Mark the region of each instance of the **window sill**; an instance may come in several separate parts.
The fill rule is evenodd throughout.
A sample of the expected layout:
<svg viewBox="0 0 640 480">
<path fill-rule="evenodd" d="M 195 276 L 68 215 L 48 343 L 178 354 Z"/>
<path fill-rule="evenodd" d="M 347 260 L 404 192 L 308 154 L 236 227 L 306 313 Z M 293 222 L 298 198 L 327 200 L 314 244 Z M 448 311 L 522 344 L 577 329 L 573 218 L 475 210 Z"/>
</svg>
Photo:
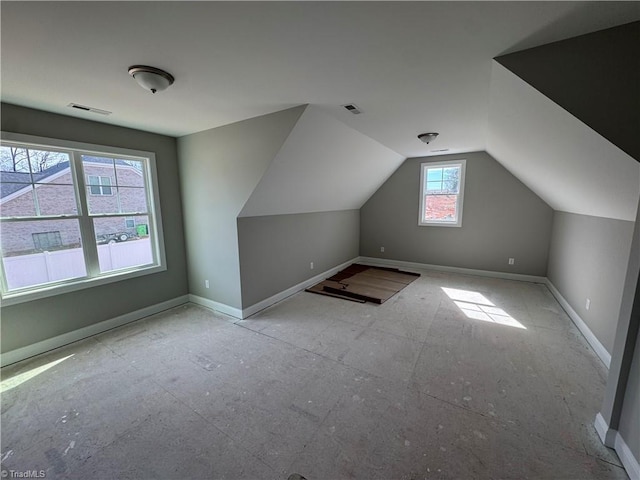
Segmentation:
<svg viewBox="0 0 640 480">
<path fill-rule="evenodd" d="M 430 227 L 434 226 L 441 227 L 462 227 L 462 226 L 461 222 L 457 223 L 453 223 L 435 222 L 426 223 L 420 222 L 417 226 L 424 227 Z"/>
<path fill-rule="evenodd" d="M 157 265 L 130 270 L 115 272 L 88 279 L 84 278 L 63 283 L 43 287 L 36 290 L 17 292 L 13 293 L 9 292 L 2 295 L 1 300 L 2 307 L 24 303 L 40 299 L 64 294 L 85 289 L 109 284 L 147 275 L 158 273 L 167 270 L 166 266 L 162 265 Z"/>
</svg>

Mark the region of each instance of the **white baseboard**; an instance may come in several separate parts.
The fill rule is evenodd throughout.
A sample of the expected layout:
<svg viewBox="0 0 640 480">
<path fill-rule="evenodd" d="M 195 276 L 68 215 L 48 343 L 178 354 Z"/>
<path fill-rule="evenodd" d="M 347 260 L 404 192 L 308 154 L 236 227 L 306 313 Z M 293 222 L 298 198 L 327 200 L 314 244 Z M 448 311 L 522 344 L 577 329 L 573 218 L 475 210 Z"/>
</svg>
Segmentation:
<svg viewBox="0 0 640 480">
<path fill-rule="evenodd" d="M 607 368 L 610 367 L 611 358 L 610 354 L 593 333 L 584 321 L 575 311 L 550 280 L 546 279 L 546 284 L 553 295 L 583 335 Z"/>
<path fill-rule="evenodd" d="M 615 450 L 622 464 L 631 480 L 640 480 L 640 465 L 638 461 L 620 433 L 616 430 L 610 429 L 605 419 L 598 412 L 594 424 L 595 428 L 601 440 L 604 445 Z"/>
<path fill-rule="evenodd" d="M 46 352 L 106 331 L 140 319 L 189 302 L 188 294 L 159 303 L 110 319 L 91 325 L 48 339 L 20 348 L 4 353 L 0 355 L 0 365 L 5 366 Z"/>
<path fill-rule="evenodd" d="M 374 266 L 388 266 L 408 268 L 414 268 L 431 270 L 462 274 L 488 277 L 536 283 L 546 283 L 546 277 L 522 274 L 482 270 L 427 264 L 397 260 L 369 257 L 358 257 L 357 262 Z"/>
<path fill-rule="evenodd" d="M 633 453 L 618 431 L 615 438 L 615 443 L 614 448 L 624 467 L 631 480 L 640 480 L 640 465 L 638 459 L 634 457 Z"/>
<path fill-rule="evenodd" d="M 242 310 L 238 308 L 234 307 L 212 300 L 193 294 L 188 295 L 190 302 L 207 308 L 215 311 L 232 317 L 236 319 L 242 319 Z"/>
<path fill-rule="evenodd" d="M 595 418 L 594 425 L 596 431 L 600 439 L 604 445 L 614 449 L 615 443 L 615 437 L 617 433 L 616 431 L 609 428 L 609 426 L 603 417 L 601 413 L 598 413 Z"/>
<path fill-rule="evenodd" d="M 360 257 L 352 259 L 304 281 L 270 297 L 242 310 L 242 319 L 246 318 L 282 300 L 323 280 L 333 275 L 352 264 L 359 261 Z"/>
</svg>

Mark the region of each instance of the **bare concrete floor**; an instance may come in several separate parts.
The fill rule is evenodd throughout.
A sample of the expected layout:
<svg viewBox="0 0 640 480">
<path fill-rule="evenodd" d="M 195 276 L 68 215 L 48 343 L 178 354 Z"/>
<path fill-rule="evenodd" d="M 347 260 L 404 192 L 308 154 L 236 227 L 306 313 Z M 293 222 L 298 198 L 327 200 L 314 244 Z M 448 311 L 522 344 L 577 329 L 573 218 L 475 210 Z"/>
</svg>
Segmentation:
<svg viewBox="0 0 640 480">
<path fill-rule="evenodd" d="M 44 470 L 47 478 L 97 479 L 218 478 L 285 479 L 294 471 L 311 480 L 347 478 L 370 479 L 482 479 L 486 478 L 587 479 L 627 478 L 616 455 L 600 443 L 592 425 L 603 395 L 606 370 L 544 285 L 425 271 L 422 277 L 381 306 L 354 303 L 302 292 L 248 319 L 234 323 L 230 319 L 194 305 L 183 306 L 3 369 L 1 467 L 7 471 Z"/>
</svg>

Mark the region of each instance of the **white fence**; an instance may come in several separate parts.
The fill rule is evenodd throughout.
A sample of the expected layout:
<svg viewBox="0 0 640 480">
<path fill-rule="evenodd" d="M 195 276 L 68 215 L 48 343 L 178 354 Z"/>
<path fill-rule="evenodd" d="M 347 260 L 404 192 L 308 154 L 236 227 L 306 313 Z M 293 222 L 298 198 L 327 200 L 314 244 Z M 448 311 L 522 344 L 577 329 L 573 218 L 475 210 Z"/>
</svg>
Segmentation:
<svg viewBox="0 0 640 480">
<path fill-rule="evenodd" d="M 85 276 L 86 270 L 82 248 L 63 250 L 3 258 L 3 262 L 9 290 L 56 281 Z M 98 245 L 99 264 L 101 272 L 105 272 L 134 266 L 150 264 L 153 260 L 150 239 L 146 238 L 124 242 L 102 245 Z"/>
</svg>

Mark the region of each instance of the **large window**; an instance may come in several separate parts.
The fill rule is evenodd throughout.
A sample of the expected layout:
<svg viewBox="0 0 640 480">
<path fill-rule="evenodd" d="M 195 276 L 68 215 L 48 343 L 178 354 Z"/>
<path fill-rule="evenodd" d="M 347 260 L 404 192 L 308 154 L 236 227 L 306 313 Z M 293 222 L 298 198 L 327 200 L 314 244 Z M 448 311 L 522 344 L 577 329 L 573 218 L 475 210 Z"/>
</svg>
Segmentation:
<svg viewBox="0 0 640 480">
<path fill-rule="evenodd" d="M 3 133 L 0 148 L 0 229 L 2 261 L 0 265 L 3 304 L 15 303 L 158 271 L 165 269 L 154 154 L 150 153 Z"/>
<path fill-rule="evenodd" d="M 420 210 L 419 225 L 461 226 L 462 222 L 464 183 L 466 160 L 455 160 L 445 162 L 423 163 L 421 167 L 421 177 Z"/>
</svg>

